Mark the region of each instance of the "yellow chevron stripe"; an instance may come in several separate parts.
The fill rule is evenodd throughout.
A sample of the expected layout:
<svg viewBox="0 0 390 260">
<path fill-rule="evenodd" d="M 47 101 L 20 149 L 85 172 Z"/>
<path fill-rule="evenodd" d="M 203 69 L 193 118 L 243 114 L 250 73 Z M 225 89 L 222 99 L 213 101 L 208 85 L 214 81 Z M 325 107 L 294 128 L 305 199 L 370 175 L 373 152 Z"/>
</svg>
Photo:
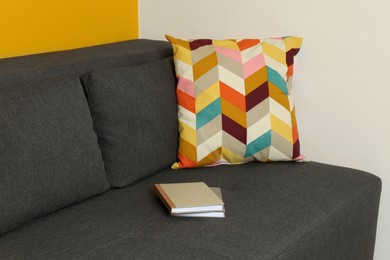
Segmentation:
<svg viewBox="0 0 390 260">
<path fill-rule="evenodd" d="M 274 116 L 277 118 L 289 127 L 291 128 L 292 127 L 291 122 L 291 114 L 289 110 L 287 110 L 277 102 L 274 99 L 270 98 L 269 101 L 270 110 L 273 116 Z"/>
<path fill-rule="evenodd" d="M 282 50 L 275 46 L 267 43 L 263 43 L 263 53 L 267 54 L 267 55 L 275 60 L 280 63 L 286 65 L 286 53 Z"/>
<path fill-rule="evenodd" d="M 213 44 L 216 46 L 218 46 L 228 48 L 239 51 L 239 48 L 236 41 L 234 40 L 213 40 Z"/>
<path fill-rule="evenodd" d="M 292 49 L 299 49 L 301 46 L 303 39 L 298 37 L 288 37 L 284 39 L 285 46 L 286 46 L 285 50 L 288 51 Z"/>
<path fill-rule="evenodd" d="M 290 111 L 290 102 L 288 96 L 287 96 L 276 86 L 270 82 L 268 83 L 269 89 L 269 96 L 274 100 L 277 102 L 287 110 Z"/>
<path fill-rule="evenodd" d="M 210 155 L 208 154 L 212 151 L 214 151 L 222 146 L 222 131 L 219 131 L 219 132 L 215 134 L 199 145 L 198 144 L 197 155 L 198 161 L 202 160 L 206 157 Z"/>
<path fill-rule="evenodd" d="M 220 95 L 219 82 L 216 82 L 200 94 L 197 96 L 196 101 L 196 113 L 197 113 L 202 110 L 215 100 L 220 97 Z"/>
<path fill-rule="evenodd" d="M 193 66 L 193 75 L 194 81 L 196 80 L 213 68 L 217 66 L 218 64 L 217 56 L 215 52 L 214 52 L 200 60 L 195 64 Z"/>
<path fill-rule="evenodd" d="M 271 115 L 271 125 L 272 131 L 274 131 L 284 138 L 285 139 L 292 144 L 293 142 L 292 131 L 291 127 L 290 127 L 278 118 L 272 114 Z"/>
<path fill-rule="evenodd" d="M 245 158 L 238 155 L 231 151 L 225 147 L 222 147 L 222 151 L 221 153 L 223 158 L 225 158 L 228 162 L 233 163 L 241 163 L 243 162 Z"/>
<path fill-rule="evenodd" d="M 196 162 L 197 160 L 197 148 L 191 144 L 187 142 L 187 141 L 180 137 L 179 140 L 179 153 L 183 155 L 189 159 L 190 160 Z"/>
<path fill-rule="evenodd" d="M 208 155 L 198 162 L 198 166 L 204 166 L 208 165 L 213 164 L 219 161 L 221 152 L 221 147 L 218 148 L 212 152 L 208 154 Z"/>
<path fill-rule="evenodd" d="M 240 109 L 224 99 L 221 99 L 221 101 L 222 113 L 237 123 L 246 128 L 247 127 L 246 116 L 246 112 Z"/>
<path fill-rule="evenodd" d="M 187 49 L 190 49 L 190 45 L 188 41 L 186 40 L 181 39 L 177 39 L 171 36 L 167 35 L 165 35 L 165 36 L 169 42 L 171 42 L 172 45 L 181 46 Z"/>
<path fill-rule="evenodd" d="M 196 129 L 195 129 L 184 123 L 182 122 L 184 121 L 179 121 L 179 128 L 180 136 L 189 143 L 195 146 L 197 145 L 196 142 Z"/>
<path fill-rule="evenodd" d="M 192 54 L 191 50 L 190 50 L 179 45 L 173 45 L 173 47 L 175 55 L 175 59 L 179 60 L 182 62 L 186 63 L 190 65 L 192 65 Z"/>
<path fill-rule="evenodd" d="M 257 88 L 265 82 L 266 82 L 268 78 L 267 73 L 266 67 L 264 67 L 254 73 L 252 75 L 245 79 L 245 94 L 247 95 Z"/>
</svg>

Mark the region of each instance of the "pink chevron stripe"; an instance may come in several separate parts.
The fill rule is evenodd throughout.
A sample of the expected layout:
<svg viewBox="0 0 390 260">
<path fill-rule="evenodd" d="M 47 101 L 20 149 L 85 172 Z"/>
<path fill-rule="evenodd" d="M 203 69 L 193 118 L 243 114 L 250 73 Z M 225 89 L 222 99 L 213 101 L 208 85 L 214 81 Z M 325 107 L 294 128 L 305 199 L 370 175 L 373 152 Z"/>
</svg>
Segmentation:
<svg viewBox="0 0 390 260">
<path fill-rule="evenodd" d="M 233 49 L 218 46 L 214 46 L 216 51 L 217 52 L 222 54 L 238 62 L 242 63 L 241 54 L 239 51 L 231 50 Z"/>
<path fill-rule="evenodd" d="M 243 65 L 244 77 L 245 78 L 249 77 L 249 76 L 260 69 L 265 66 L 265 62 L 263 54 L 260 54 L 256 56 L 248 61 Z"/>
<path fill-rule="evenodd" d="M 183 77 L 178 76 L 178 82 L 177 89 L 178 89 L 189 95 L 193 97 L 195 97 L 195 90 L 194 83 L 191 81 Z"/>
</svg>

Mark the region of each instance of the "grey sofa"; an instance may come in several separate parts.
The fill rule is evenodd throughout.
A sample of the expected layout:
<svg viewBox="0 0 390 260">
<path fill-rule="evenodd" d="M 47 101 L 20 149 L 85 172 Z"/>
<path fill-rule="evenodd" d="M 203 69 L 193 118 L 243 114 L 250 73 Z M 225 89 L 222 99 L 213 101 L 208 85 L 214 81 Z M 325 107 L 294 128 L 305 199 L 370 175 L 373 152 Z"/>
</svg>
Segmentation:
<svg viewBox="0 0 390 260">
<path fill-rule="evenodd" d="M 311 162 L 303 163 L 287 162 L 261 163 L 178 170 L 169 169 L 176 159 L 177 131 L 175 86 L 176 82 L 172 59 L 172 49 L 167 42 L 147 40 L 135 40 L 67 51 L 0 60 L 0 259 L 316 259 L 373 259 L 378 207 L 382 181 L 372 174 L 352 169 Z M 153 192 L 153 183 L 185 182 L 203 181 L 210 186 L 221 187 L 226 209 L 226 219 L 171 217 Z"/>
</svg>

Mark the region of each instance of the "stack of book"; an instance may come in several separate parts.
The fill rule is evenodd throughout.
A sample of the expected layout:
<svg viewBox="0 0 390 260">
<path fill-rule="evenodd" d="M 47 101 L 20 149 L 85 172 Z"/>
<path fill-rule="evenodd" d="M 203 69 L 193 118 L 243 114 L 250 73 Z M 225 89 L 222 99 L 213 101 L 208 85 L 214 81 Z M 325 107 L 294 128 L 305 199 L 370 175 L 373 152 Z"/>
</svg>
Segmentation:
<svg viewBox="0 0 390 260">
<path fill-rule="evenodd" d="M 179 183 L 157 184 L 154 185 L 155 191 L 166 207 L 172 216 L 187 217 L 207 217 L 224 218 L 225 216 L 224 204 L 221 193 L 220 188 L 210 188 L 203 182 L 192 182 L 188 183 Z"/>
</svg>

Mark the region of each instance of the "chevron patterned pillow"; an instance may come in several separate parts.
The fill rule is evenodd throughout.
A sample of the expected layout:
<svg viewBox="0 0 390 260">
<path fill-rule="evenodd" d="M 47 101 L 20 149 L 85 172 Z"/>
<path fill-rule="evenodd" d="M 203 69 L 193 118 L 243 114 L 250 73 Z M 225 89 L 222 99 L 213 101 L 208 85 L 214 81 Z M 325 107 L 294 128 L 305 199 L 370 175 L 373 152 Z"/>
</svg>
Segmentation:
<svg viewBox="0 0 390 260">
<path fill-rule="evenodd" d="M 291 93 L 294 57 L 299 51 L 303 39 L 296 37 L 287 37 L 264 39 L 223 40 L 200 39 L 196 40 L 186 40 L 165 36 L 173 46 L 175 67 L 178 80 L 177 92 L 179 131 L 178 161 L 171 168 L 188 168 L 226 164 L 239 164 L 251 161 L 285 161 L 301 159 L 297 125 L 295 115 L 295 108 Z"/>
</svg>

